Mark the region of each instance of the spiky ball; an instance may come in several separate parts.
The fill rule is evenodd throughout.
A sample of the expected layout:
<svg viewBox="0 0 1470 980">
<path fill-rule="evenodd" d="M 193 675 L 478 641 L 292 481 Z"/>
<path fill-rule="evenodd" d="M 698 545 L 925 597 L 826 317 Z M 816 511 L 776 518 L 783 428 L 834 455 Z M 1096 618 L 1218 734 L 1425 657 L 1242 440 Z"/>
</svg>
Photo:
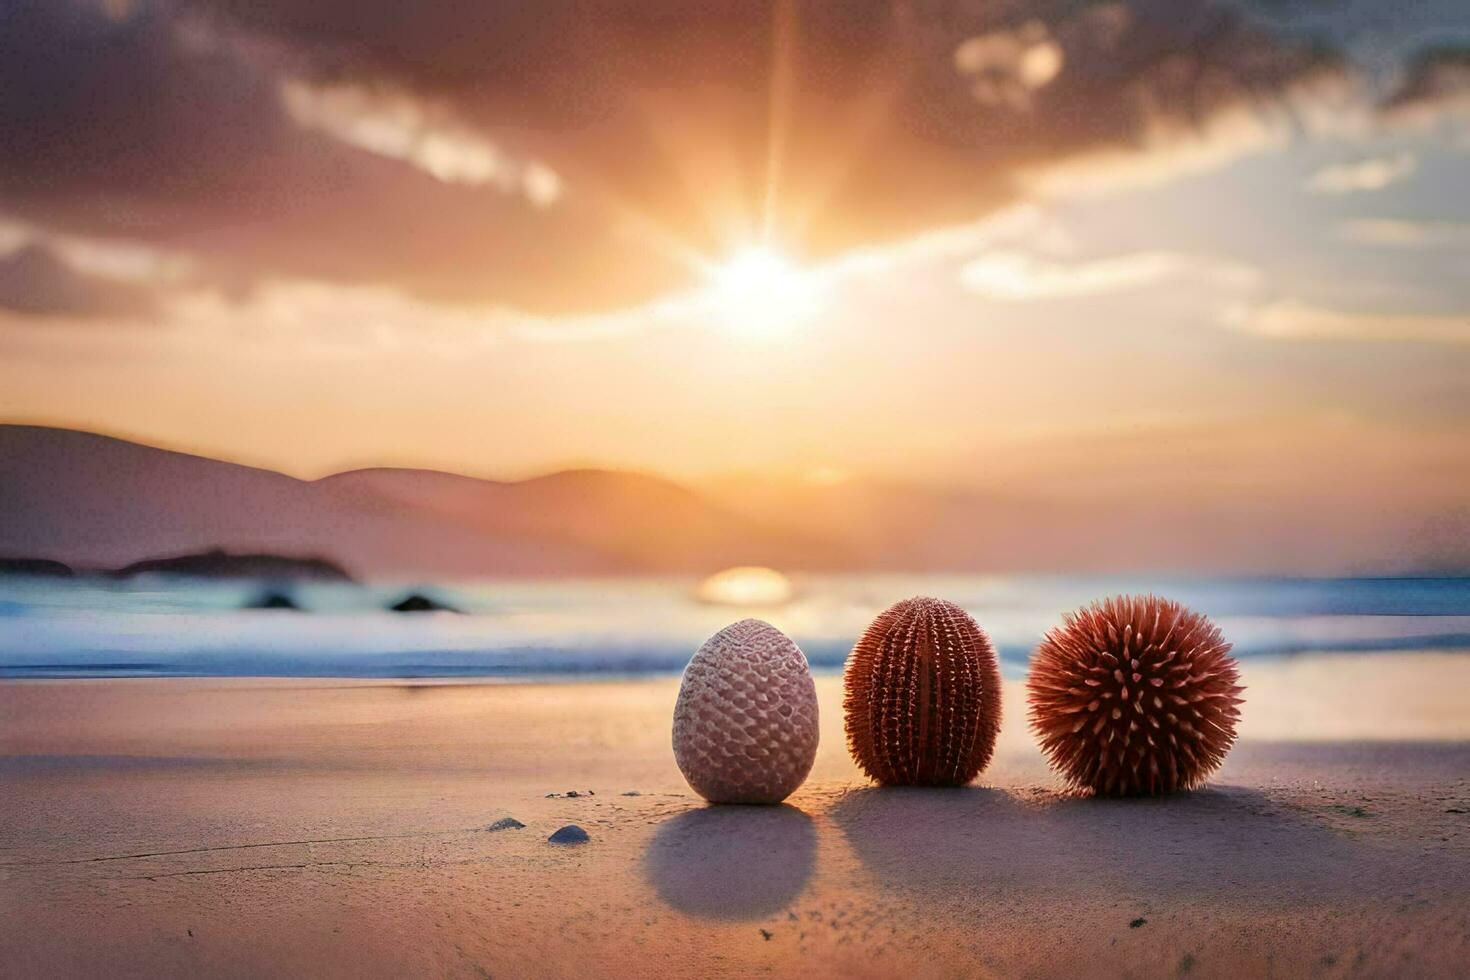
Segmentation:
<svg viewBox="0 0 1470 980">
<path fill-rule="evenodd" d="M 693 789 L 712 803 L 778 803 L 803 783 L 814 762 L 819 736 L 816 691 L 805 656 L 793 641 L 776 628 L 760 620 L 746 619 L 721 629 L 701 646 L 685 669 L 673 716 L 673 748 L 678 766 Z"/>
<path fill-rule="evenodd" d="M 1151 795 L 1196 788 L 1220 765 L 1235 740 L 1241 691 L 1237 666 L 1219 630 L 1209 619 L 1170 600 L 1151 595 L 1109 598 L 1067 616 L 1062 626 L 1048 633 L 1033 657 L 1028 683 L 1031 725 L 1047 758 L 1072 788 L 1104 795 Z"/>
<path fill-rule="evenodd" d="M 969 615 L 949 601 L 921 597 L 900 601 L 878 616 L 855 646 L 845 666 L 845 724 L 850 752 L 868 777 L 888 785 L 957 786 L 970 782 L 990 760 L 1000 723 L 1000 677 L 996 655 L 988 638 Z"/>
</svg>

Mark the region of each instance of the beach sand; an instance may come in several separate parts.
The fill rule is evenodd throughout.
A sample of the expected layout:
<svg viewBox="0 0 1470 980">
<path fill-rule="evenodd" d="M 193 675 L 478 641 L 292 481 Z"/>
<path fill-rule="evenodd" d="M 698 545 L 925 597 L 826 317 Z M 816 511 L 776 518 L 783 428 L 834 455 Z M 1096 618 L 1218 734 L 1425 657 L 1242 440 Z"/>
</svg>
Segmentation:
<svg viewBox="0 0 1470 980">
<path fill-rule="evenodd" d="M 849 762 L 842 736 L 840 677 L 819 677 L 823 740 L 812 778 L 782 807 L 706 807 L 681 780 L 668 741 L 677 680 L 541 684 L 180 679 L 0 683 L 0 972 L 7 976 L 538 976 L 1464 976 L 1470 973 L 1470 657 L 1446 653 L 1247 660 L 1243 738 L 1209 789 L 1165 800 L 1102 801 L 1064 797 L 1027 733 L 1022 685 L 1009 682 L 997 757 L 973 787 L 956 790 L 875 790 Z M 564 823 L 585 827 L 591 842 L 567 847 L 546 839 Z M 524 828 L 486 830 L 508 815 Z"/>
</svg>

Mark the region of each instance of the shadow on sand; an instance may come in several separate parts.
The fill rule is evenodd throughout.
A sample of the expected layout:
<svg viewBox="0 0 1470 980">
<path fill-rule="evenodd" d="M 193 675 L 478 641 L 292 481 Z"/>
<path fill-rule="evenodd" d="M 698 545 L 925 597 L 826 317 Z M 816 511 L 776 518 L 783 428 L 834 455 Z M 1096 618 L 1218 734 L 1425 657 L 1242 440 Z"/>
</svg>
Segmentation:
<svg viewBox="0 0 1470 980">
<path fill-rule="evenodd" d="M 675 909 L 694 916 L 734 920 L 762 918 L 785 907 L 803 890 L 813 870 L 817 838 L 811 819 L 799 809 L 785 804 L 778 806 L 712 806 L 683 812 L 662 823 L 644 855 L 644 873 L 662 900 Z"/>
<path fill-rule="evenodd" d="M 1091 799 L 1042 794 L 1023 798 L 993 789 L 969 787 L 943 790 L 866 788 L 848 793 L 829 811 L 865 866 L 887 886 L 942 892 L 959 889 L 971 895 L 993 888 L 998 895 L 1017 892 L 1058 896 L 1111 888 L 1121 895 L 1167 897 L 1213 893 L 1249 895 L 1252 899 L 1289 901 L 1355 886 L 1375 868 L 1355 843 L 1250 789 L 1222 786 L 1166 799 Z"/>
</svg>

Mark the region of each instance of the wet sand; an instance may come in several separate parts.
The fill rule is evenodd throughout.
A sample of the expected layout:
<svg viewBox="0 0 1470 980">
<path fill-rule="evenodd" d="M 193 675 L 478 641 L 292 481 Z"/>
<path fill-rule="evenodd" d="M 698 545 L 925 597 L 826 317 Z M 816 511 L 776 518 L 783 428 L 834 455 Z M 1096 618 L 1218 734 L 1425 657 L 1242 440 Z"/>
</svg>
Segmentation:
<svg viewBox="0 0 1470 980">
<path fill-rule="evenodd" d="M 1470 657 L 1450 653 L 1247 661 L 1243 739 L 1210 789 L 1170 800 L 1098 801 L 1062 796 L 1025 730 L 1023 691 L 1013 682 L 996 759 L 973 787 L 952 791 L 874 790 L 860 778 L 842 744 L 839 678 L 818 678 L 824 738 L 811 780 L 782 808 L 706 808 L 680 779 L 667 739 L 677 680 L 530 685 L 200 679 L 15 682 L 0 684 L 0 969 L 6 976 L 802 975 L 917 976 L 1463 976 L 1470 972 Z M 558 847 L 546 837 L 569 822 L 587 829 L 589 844 Z M 524 829 L 485 829 L 509 815 Z"/>
</svg>

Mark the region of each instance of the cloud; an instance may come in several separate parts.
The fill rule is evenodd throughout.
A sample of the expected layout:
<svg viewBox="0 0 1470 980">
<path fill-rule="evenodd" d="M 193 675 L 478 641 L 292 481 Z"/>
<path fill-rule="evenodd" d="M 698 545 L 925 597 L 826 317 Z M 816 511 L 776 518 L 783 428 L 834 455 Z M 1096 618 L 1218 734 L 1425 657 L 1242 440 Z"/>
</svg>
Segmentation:
<svg viewBox="0 0 1470 980">
<path fill-rule="evenodd" d="M 548 207 L 561 196 L 561 179 L 543 163 L 515 161 L 496 145 L 455 118 L 446 107 L 426 102 L 405 92 L 370 88 L 359 84 L 315 84 L 299 79 L 284 79 L 279 92 L 288 115 L 300 126 L 325 132 L 344 142 L 375 154 L 408 162 L 443 182 L 495 186 L 508 193 L 522 193 L 535 204 Z"/>
<path fill-rule="evenodd" d="M 1411 120 L 1428 121 L 1442 114 L 1470 112 L 1470 47 L 1452 46 L 1436 46 L 1423 49 L 1411 59 L 1400 85 L 1383 104 L 1383 111 L 1389 116 Z"/>
<path fill-rule="evenodd" d="M 1305 186 L 1310 192 L 1322 194 L 1346 194 L 1365 191 L 1376 191 L 1403 180 L 1415 173 L 1417 162 L 1413 154 L 1404 152 L 1388 157 L 1375 157 L 1354 162 L 1337 164 L 1321 168 L 1307 180 Z"/>
<path fill-rule="evenodd" d="M 987 253 L 965 265 L 960 272 L 960 281 L 968 290 L 991 299 L 1015 301 L 1072 297 L 1111 293 L 1139 287 L 1182 276 L 1203 277 L 1215 282 L 1242 287 L 1252 285 L 1259 276 L 1254 270 L 1238 264 L 1168 252 L 1139 252 L 1079 262 L 1062 262 L 1044 259 L 1024 252 L 1000 250 Z"/>
<path fill-rule="evenodd" d="M 408 18 L 389 0 L 309 4 L 291 0 L 138 0 L 129 3 L 58 0 L 9 10 L 0 76 L 0 195 L 26 220 L 72 234 L 189 251 L 203 275 L 227 282 L 296 278 L 395 288 L 431 301 L 569 315 L 635 305 L 693 282 L 690 256 L 725 254 L 764 223 L 794 251 L 814 259 L 903 241 L 1020 203 L 1041 175 L 1120 160 L 1162 159 L 1183 146 L 1196 166 L 1275 140 L 1311 97 L 1349 72 L 1334 53 L 1275 34 L 1229 6 L 1201 0 L 1035 6 L 795 2 L 788 30 L 765 4 L 729 4 L 716 18 L 707 7 L 666 1 L 601 5 L 594 17 L 576 0 L 431 6 Z M 1197 153 L 1201 133 L 1212 134 L 1208 154 Z"/>
<path fill-rule="evenodd" d="M 955 69 L 971 81 L 971 92 L 977 100 L 988 105 L 1002 105 L 1021 111 L 1032 107 L 1032 94 L 1052 82 L 1064 68 L 1066 59 L 1064 49 L 1051 36 L 1046 24 L 1039 20 L 1030 20 L 1013 30 L 999 30 L 966 39 L 953 52 Z"/>
<path fill-rule="evenodd" d="M 28 244 L 40 244 L 63 260 L 74 270 L 99 277 L 144 285 L 157 286 L 188 281 L 196 270 L 186 255 L 161 250 L 135 241 L 119 240 L 101 240 L 49 231 L 27 222 L 0 216 L 0 255 L 13 252 Z"/>
<path fill-rule="evenodd" d="M 129 319 L 149 316 L 156 308 L 153 294 L 145 288 L 123 281 L 89 274 L 78 270 L 43 244 L 27 243 L 0 257 L 0 308 L 29 316 L 106 317 Z"/>
<path fill-rule="evenodd" d="M 1339 237 L 1355 243 L 1396 248 L 1428 248 L 1454 244 L 1470 244 L 1470 223 L 1432 220 L 1386 219 L 1356 219 L 1344 222 L 1338 228 Z"/>
<path fill-rule="evenodd" d="M 1401 314 L 1350 312 L 1328 309 L 1292 299 L 1281 299 L 1254 308 L 1234 311 L 1227 317 L 1227 324 L 1235 328 L 1267 338 L 1281 340 L 1410 343 L 1457 346 L 1470 345 L 1470 314 Z"/>
<path fill-rule="evenodd" d="M 1134 136 L 1126 142 L 1106 142 L 1071 156 L 1062 157 L 1020 175 L 1023 186 L 1040 195 L 1089 198 L 1162 183 L 1183 176 L 1209 172 L 1245 156 L 1283 149 L 1303 133 L 1334 133 L 1357 126 L 1356 96 L 1350 76 L 1328 58 L 1312 69 L 1305 69 L 1268 98 L 1254 97 L 1228 102 L 1199 117 L 1150 113 Z"/>
<path fill-rule="evenodd" d="M 678 264 L 631 239 L 601 213 L 535 204 L 549 197 L 544 179 L 528 169 L 522 173 L 525 193 L 508 195 L 486 186 L 442 182 L 423 170 L 298 125 L 279 100 L 281 80 L 322 70 L 286 44 L 218 27 L 169 3 L 140 3 L 120 21 L 76 0 L 7 9 L 5 58 L 0 58 L 0 195 L 9 214 L 51 232 L 103 243 L 125 241 L 191 257 L 198 277 L 231 287 L 283 277 L 365 285 L 388 284 L 432 301 L 473 305 L 491 301 L 562 312 L 618 305 L 675 285 L 684 272 Z"/>
</svg>

